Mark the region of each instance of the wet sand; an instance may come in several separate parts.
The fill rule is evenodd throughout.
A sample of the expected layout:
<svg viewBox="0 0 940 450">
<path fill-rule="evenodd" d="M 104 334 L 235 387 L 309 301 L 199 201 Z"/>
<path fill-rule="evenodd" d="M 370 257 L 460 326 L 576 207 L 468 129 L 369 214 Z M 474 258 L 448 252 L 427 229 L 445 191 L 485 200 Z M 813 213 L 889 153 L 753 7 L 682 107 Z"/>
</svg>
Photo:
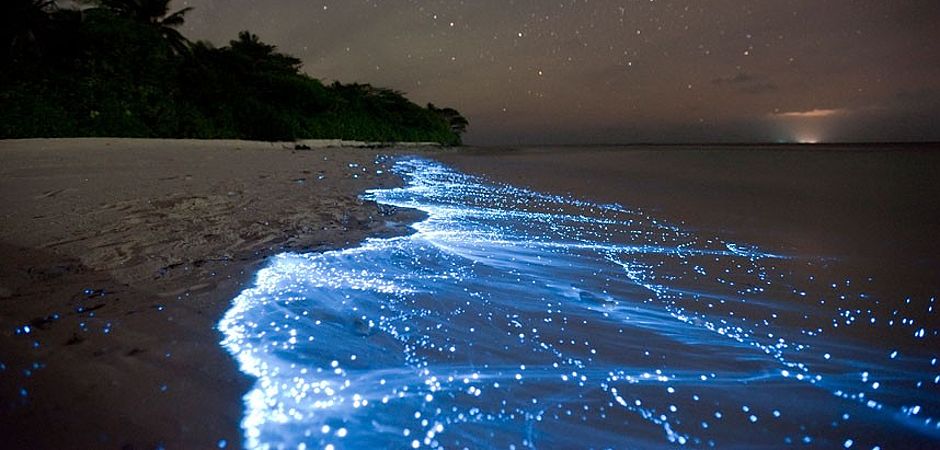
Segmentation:
<svg viewBox="0 0 940 450">
<path fill-rule="evenodd" d="M 377 172 L 376 156 L 400 153 L 400 149 L 322 148 L 295 151 L 292 144 L 221 141 L 102 139 L 0 141 L 0 255 L 0 433 L 7 448 L 177 448 L 238 447 L 241 441 L 242 395 L 250 384 L 220 345 L 215 323 L 268 256 L 287 250 L 314 251 L 352 245 L 366 237 L 405 233 L 416 213 L 378 208 L 357 198 L 367 188 L 395 185 L 397 178 Z"/>
</svg>

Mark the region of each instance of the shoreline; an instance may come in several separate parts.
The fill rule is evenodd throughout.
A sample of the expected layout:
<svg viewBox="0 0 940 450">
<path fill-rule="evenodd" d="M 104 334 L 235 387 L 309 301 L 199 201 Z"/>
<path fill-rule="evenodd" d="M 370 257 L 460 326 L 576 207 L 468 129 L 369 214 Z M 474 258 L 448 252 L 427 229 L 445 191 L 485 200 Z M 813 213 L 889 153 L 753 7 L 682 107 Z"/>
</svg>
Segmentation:
<svg viewBox="0 0 940 450">
<path fill-rule="evenodd" d="M 228 348 L 257 380 L 250 395 L 245 426 L 248 445 L 265 443 L 273 446 L 420 447 L 422 434 L 447 447 L 484 447 L 496 442 L 523 442 L 531 436 L 553 446 L 576 446 L 587 435 L 600 446 L 634 445 L 647 448 L 677 442 L 740 443 L 741 422 L 717 423 L 717 435 L 700 435 L 694 424 L 714 414 L 695 405 L 708 404 L 787 417 L 748 442 L 773 446 L 798 429 L 818 442 L 831 442 L 830 421 L 850 415 L 844 434 L 880 444 L 928 445 L 930 421 L 916 433 L 902 420 L 891 420 L 923 397 L 894 383 L 883 411 L 847 398 L 826 400 L 849 382 L 817 384 L 811 381 L 863 367 L 885 373 L 908 386 L 930 381 L 922 372 L 936 362 L 928 340 L 931 331 L 890 331 L 876 326 L 846 327 L 830 319 L 847 305 L 871 308 L 872 324 L 892 320 L 901 304 L 911 304 L 904 316 L 932 331 L 930 313 L 915 313 L 934 302 L 931 286 L 902 302 L 911 285 L 885 279 L 842 262 L 777 257 L 751 247 L 678 226 L 671 227 L 641 212 L 513 187 L 467 175 L 429 158 L 399 165 L 408 188 L 373 193 L 380 204 L 425 210 L 429 217 L 413 236 L 303 257 L 277 258 L 252 289 L 244 291 L 221 324 Z M 639 370 L 659 366 L 661 388 L 631 391 L 635 406 L 673 404 L 683 414 L 650 421 L 649 409 L 635 408 L 616 391 L 650 375 Z M 600 413 L 571 417 L 512 405 L 557 402 L 558 412 L 606 389 L 624 409 L 602 410 L 613 403 L 608 396 L 594 399 Z M 488 162 L 506 177 L 520 178 L 522 172 L 500 160 Z M 825 335 L 822 341 L 806 334 L 807 321 Z M 671 383 L 697 396 L 674 395 Z M 575 387 L 567 376 L 587 373 Z M 530 412 L 546 419 L 532 428 Z M 800 415 L 808 403 L 820 415 Z M 486 389 L 486 396 L 477 400 L 477 385 Z M 793 367 L 808 367 L 790 380 Z M 898 353 L 906 356 L 903 362 L 890 363 Z M 468 413 L 480 419 L 465 422 Z"/>
<path fill-rule="evenodd" d="M 869 293 L 889 300 L 903 285 L 905 296 L 935 295 L 931 267 L 897 259 L 897 255 L 932 256 L 936 243 L 922 240 L 933 227 L 927 222 L 914 226 L 900 212 L 928 217 L 937 202 L 913 195 L 928 190 L 936 157 L 925 153 L 886 166 L 880 154 L 804 154 L 798 162 L 788 153 L 707 152 L 554 152 L 537 149 L 502 151 L 345 148 L 293 149 L 286 143 L 127 139 L 0 141 L 0 250 L 6 257 L 0 268 L 0 399 L 0 432 L 13 437 L 9 445 L 33 448 L 74 448 L 241 447 L 244 396 L 256 379 L 239 371 L 238 362 L 220 343 L 223 334 L 215 328 L 238 294 L 250 286 L 271 256 L 283 252 L 307 253 L 355 247 L 367 238 L 408 234 L 423 213 L 358 200 L 363 191 L 403 185 L 389 169 L 396 156 L 412 155 L 427 158 L 469 174 L 542 192 L 637 206 L 659 218 L 675 220 L 696 233 L 714 233 L 757 245 L 772 241 L 795 255 L 822 255 L 850 251 L 851 265 L 841 264 L 847 279 L 875 281 Z M 871 266 L 872 258 L 893 260 L 891 267 Z M 864 206 L 873 201 L 882 207 L 875 212 Z M 874 239 L 873 235 L 894 236 L 894 241 Z"/>
<path fill-rule="evenodd" d="M 0 270 L 0 365 L 0 430 L 18 439 L 13 444 L 34 448 L 121 447 L 209 447 L 224 444 L 229 448 L 241 446 L 242 397 L 253 381 L 238 370 L 237 363 L 219 344 L 218 321 L 271 255 L 287 251 L 302 253 L 347 247 L 370 237 L 406 234 L 421 214 L 415 211 L 389 210 L 357 198 L 365 189 L 398 186 L 402 181 L 375 163 L 377 154 L 421 153 L 419 147 L 370 149 L 328 146 L 297 150 L 260 142 L 86 138 L 82 139 L 0 141 L 0 188 L 4 219 L 0 229 L 0 251 L 12 256 Z"/>
</svg>

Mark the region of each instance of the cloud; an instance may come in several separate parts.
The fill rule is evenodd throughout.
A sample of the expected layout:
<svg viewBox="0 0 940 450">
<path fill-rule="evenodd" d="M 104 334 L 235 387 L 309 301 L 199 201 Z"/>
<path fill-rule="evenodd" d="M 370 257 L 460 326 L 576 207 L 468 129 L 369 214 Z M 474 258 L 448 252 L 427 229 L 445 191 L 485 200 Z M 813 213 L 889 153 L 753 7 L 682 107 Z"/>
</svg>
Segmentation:
<svg viewBox="0 0 940 450">
<path fill-rule="evenodd" d="M 767 81 L 767 78 L 763 76 L 750 74 L 745 72 L 739 72 L 732 76 L 715 78 L 710 82 L 716 86 L 726 86 L 739 91 L 750 94 L 761 94 L 775 91 L 778 87 L 774 83 Z"/>
<path fill-rule="evenodd" d="M 778 87 L 774 83 L 765 82 L 763 83 L 757 83 L 742 87 L 740 90 L 746 93 L 753 94 L 760 94 L 769 92 L 776 91 Z"/>
<path fill-rule="evenodd" d="M 721 77 L 711 80 L 712 84 L 719 85 L 731 85 L 744 84 L 759 80 L 759 78 L 749 74 L 745 72 L 739 72 L 734 75 L 727 77 Z"/>
<path fill-rule="evenodd" d="M 834 109 L 815 109 L 804 111 L 798 111 L 774 113 L 774 116 L 786 118 L 821 118 L 842 115 L 848 113 L 848 109 L 839 108 Z"/>
</svg>

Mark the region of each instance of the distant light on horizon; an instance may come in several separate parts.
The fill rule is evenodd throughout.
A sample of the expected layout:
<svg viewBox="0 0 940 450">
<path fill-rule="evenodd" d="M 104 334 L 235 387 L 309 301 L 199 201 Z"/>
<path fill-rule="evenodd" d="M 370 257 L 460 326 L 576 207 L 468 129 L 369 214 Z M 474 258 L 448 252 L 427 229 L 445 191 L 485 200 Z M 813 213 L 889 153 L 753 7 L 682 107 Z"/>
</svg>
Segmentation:
<svg viewBox="0 0 940 450">
<path fill-rule="evenodd" d="M 816 144 L 821 142 L 819 138 L 815 137 L 801 137 L 796 140 L 800 144 Z"/>
<path fill-rule="evenodd" d="M 773 115 L 774 121 L 784 135 L 789 136 L 788 141 L 803 144 L 815 144 L 831 140 L 834 129 L 838 128 L 838 122 L 834 122 L 835 118 L 845 113 L 831 110 L 814 110 L 798 113 L 777 113 Z"/>
<path fill-rule="evenodd" d="M 782 124 L 781 134 L 782 138 L 780 142 L 786 143 L 809 144 L 815 144 L 833 141 L 832 136 L 825 132 L 822 128 L 821 124 L 817 123 L 792 123 Z"/>
</svg>

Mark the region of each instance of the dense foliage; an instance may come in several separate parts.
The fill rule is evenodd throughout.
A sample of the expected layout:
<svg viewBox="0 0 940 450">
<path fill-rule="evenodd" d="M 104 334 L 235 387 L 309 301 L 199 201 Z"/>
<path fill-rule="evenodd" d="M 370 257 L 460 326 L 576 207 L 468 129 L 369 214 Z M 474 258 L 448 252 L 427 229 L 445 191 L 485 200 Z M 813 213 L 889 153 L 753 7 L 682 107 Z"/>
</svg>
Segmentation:
<svg viewBox="0 0 940 450">
<path fill-rule="evenodd" d="M 433 141 L 448 145 L 458 144 L 468 122 L 455 109 L 417 106 L 397 91 L 360 84 L 324 84 L 300 71 L 301 60 L 281 53 L 249 32 L 243 32 L 226 47 L 216 48 L 205 42 L 189 43 L 177 30 L 189 8 L 170 13 L 168 0 L 98 0 L 79 8 L 59 8 L 54 0 L 3 0 L 0 15 L 0 138 L 96 136 L 222 138 L 266 140 L 288 140 L 308 138 L 335 138 L 372 141 Z"/>
</svg>

